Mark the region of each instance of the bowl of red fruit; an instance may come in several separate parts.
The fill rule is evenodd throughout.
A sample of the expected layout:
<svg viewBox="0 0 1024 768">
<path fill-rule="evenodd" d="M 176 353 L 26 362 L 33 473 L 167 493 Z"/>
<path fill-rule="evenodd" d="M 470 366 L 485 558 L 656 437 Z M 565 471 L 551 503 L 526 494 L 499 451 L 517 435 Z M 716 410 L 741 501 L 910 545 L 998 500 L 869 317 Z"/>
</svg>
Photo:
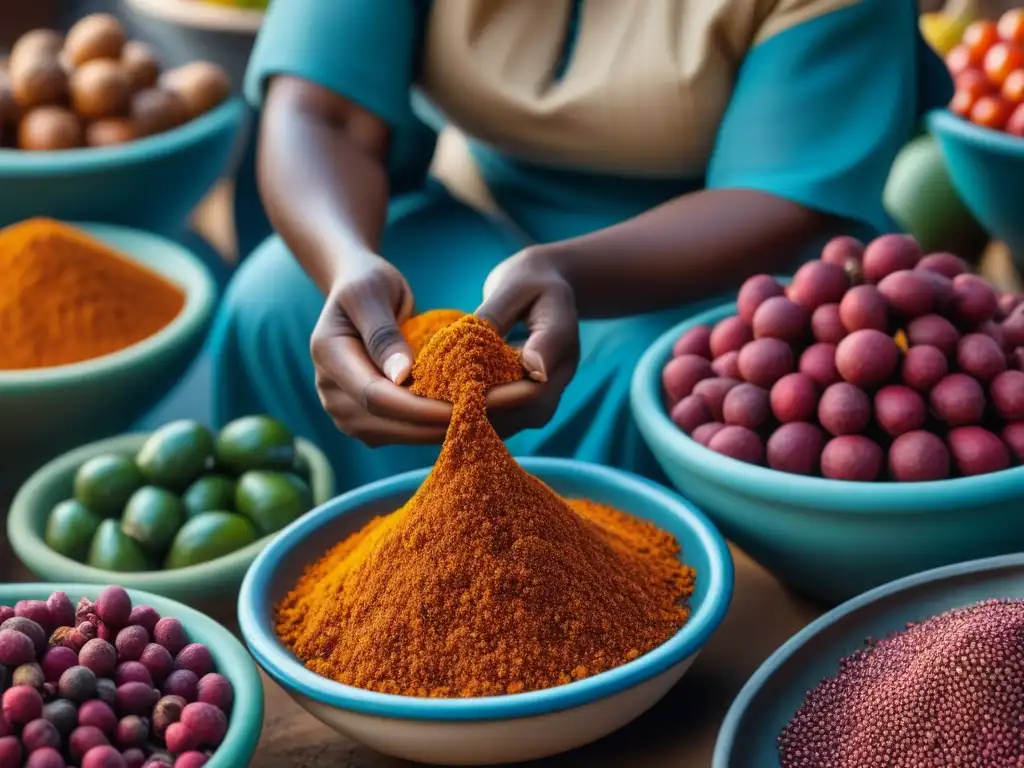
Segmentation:
<svg viewBox="0 0 1024 768">
<path fill-rule="evenodd" d="M 832 240 L 785 285 L 769 275 L 753 275 L 740 289 L 735 303 L 703 313 L 666 332 L 643 356 L 632 379 L 632 410 L 641 433 L 671 481 L 710 516 L 728 537 L 794 589 L 834 603 L 901 576 L 957 561 L 1024 550 L 1024 363 L 1024 295 L 1002 294 L 951 253 L 923 254 L 913 237 L 887 234 L 866 245 L 846 236 Z"/>
<path fill-rule="evenodd" d="M 968 26 L 959 45 L 949 53 L 946 60 L 955 84 L 955 94 L 947 109 L 933 111 L 928 116 L 928 125 L 944 156 L 952 183 L 965 203 L 991 236 L 1008 243 L 1019 265 L 1024 265 L 1024 221 L 1020 201 L 1024 193 L 1024 8 L 1007 11 L 998 21 L 982 20 Z"/>
</svg>

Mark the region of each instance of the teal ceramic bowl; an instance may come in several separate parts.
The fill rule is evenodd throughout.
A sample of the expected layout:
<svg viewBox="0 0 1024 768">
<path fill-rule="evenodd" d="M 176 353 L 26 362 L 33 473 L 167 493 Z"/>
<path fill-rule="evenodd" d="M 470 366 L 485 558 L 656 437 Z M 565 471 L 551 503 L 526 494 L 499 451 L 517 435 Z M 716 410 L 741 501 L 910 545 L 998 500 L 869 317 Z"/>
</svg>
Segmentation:
<svg viewBox="0 0 1024 768">
<path fill-rule="evenodd" d="M 103 222 L 176 235 L 186 228 L 190 214 L 238 155 L 248 122 L 248 111 L 241 99 L 233 99 L 175 130 L 115 147 L 43 152 L 27 152 L 11 149 L 0 149 L 0 227 L 34 216 L 47 216 L 61 220 Z"/>
<path fill-rule="evenodd" d="M 240 768 L 249 764 L 254 755 L 260 738 L 264 715 L 264 695 L 260 675 L 252 660 L 237 639 L 226 629 L 202 613 L 167 598 L 141 591 L 128 589 L 134 605 L 145 604 L 154 607 L 162 616 L 177 618 L 184 625 L 192 641 L 203 643 L 210 649 L 217 671 L 229 679 L 234 689 L 234 702 L 225 739 L 206 764 L 206 768 Z M 103 586 L 73 583 L 38 583 L 0 584 L 0 604 L 13 606 L 18 600 L 44 600 L 55 591 L 64 591 L 75 604 L 83 596 L 95 600 Z"/>
<path fill-rule="evenodd" d="M 219 615 L 218 604 L 234 602 L 245 573 L 258 554 L 274 539 L 275 535 L 269 535 L 240 550 L 207 563 L 174 570 L 130 573 L 121 573 L 93 568 L 54 552 L 45 544 L 44 535 L 49 512 L 59 502 L 72 496 L 74 473 L 86 460 L 102 453 L 136 454 L 146 439 L 148 434 L 128 434 L 85 445 L 55 459 L 34 473 L 18 492 L 12 504 L 7 522 L 8 537 L 15 553 L 36 576 L 49 581 L 68 581 L 93 584 L 119 584 L 127 588 L 144 590 L 192 605 L 208 608 Z M 334 495 L 334 475 L 326 458 L 316 446 L 300 438 L 298 448 L 311 467 L 311 485 L 316 505 L 322 504 Z"/>
<path fill-rule="evenodd" d="M 246 642 L 257 662 L 311 714 L 338 731 L 385 754 L 424 763 L 448 765 L 478 765 L 519 762 L 555 754 L 589 743 L 627 724 L 656 703 L 680 679 L 727 613 L 733 589 L 732 561 L 724 540 L 701 513 L 668 490 L 635 476 L 613 469 L 571 460 L 529 458 L 521 464 L 563 496 L 589 498 L 648 519 L 675 536 L 681 545 L 683 560 L 696 569 L 695 591 L 690 599 L 691 616 L 687 623 L 663 645 L 627 664 L 583 680 L 541 691 L 467 699 L 432 699 L 381 694 L 337 683 L 311 672 L 277 640 L 273 625 L 274 606 L 283 598 L 306 567 L 320 557 L 334 543 L 363 527 L 374 516 L 390 513 L 405 503 L 425 480 L 427 469 L 399 475 L 341 495 L 285 529 L 256 560 L 246 577 L 238 601 L 239 624 Z"/>
<path fill-rule="evenodd" d="M 156 235 L 112 225 L 88 224 L 79 226 L 118 251 L 166 277 L 184 290 L 187 302 L 177 317 L 161 331 L 127 348 L 99 358 L 70 365 L 20 371 L 0 371 L 0 490 L 15 487 L 28 473 L 51 458 L 71 448 L 125 430 L 171 389 L 195 358 L 204 341 L 216 301 L 216 287 L 209 271 L 198 258 L 181 246 Z M 11 188 L 0 184 L 0 198 Z"/>
<path fill-rule="evenodd" d="M 929 112 L 927 118 L 928 128 L 939 144 L 952 182 L 962 200 L 992 237 L 1006 243 L 1013 253 L 1018 269 L 1024 268 L 1024 163 L 1024 139 L 976 125 L 944 109 Z"/>
<path fill-rule="evenodd" d="M 661 373 L 675 340 L 691 326 L 713 323 L 736 312 L 732 304 L 699 315 L 668 331 L 654 343 L 638 363 L 632 383 L 631 406 L 639 430 L 672 483 L 711 518 L 724 534 L 788 585 L 809 596 L 836 603 L 901 576 L 955 562 L 1024 550 L 1024 527 L 1020 520 L 1024 501 L 1024 466 L 984 476 L 923 483 L 863 483 L 838 481 L 787 474 L 724 457 L 698 444 L 672 424 L 662 401 Z"/>
<path fill-rule="evenodd" d="M 780 768 L 776 739 L 804 701 L 804 695 L 822 680 L 837 674 L 839 660 L 862 648 L 867 637 L 879 638 L 904 629 L 907 622 L 919 622 L 949 610 L 964 607 L 988 599 L 1024 599 L 1024 556 L 1018 554 L 961 563 L 913 575 L 882 586 L 847 602 L 812 623 L 777 650 L 753 675 L 738 695 L 723 722 L 716 745 L 712 768 Z"/>
</svg>

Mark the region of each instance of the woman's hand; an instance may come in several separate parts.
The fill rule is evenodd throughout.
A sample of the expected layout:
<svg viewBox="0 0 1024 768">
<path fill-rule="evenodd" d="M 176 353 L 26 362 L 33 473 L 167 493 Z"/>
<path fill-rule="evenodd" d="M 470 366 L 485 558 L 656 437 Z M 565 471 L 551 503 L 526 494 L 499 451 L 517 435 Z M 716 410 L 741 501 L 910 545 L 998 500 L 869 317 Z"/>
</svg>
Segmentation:
<svg viewBox="0 0 1024 768">
<path fill-rule="evenodd" d="M 574 375 L 579 361 L 578 321 L 573 289 L 546 257 L 542 246 L 526 249 L 504 261 L 490 273 L 484 285 L 484 301 L 475 314 L 487 320 L 504 336 L 519 321 L 526 323 L 529 336 L 522 349 L 523 364 L 530 379 L 495 388 L 488 394 L 488 414 L 500 435 L 507 436 L 525 429 L 542 427 L 551 419 L 557 408 L 563 391 Z"/>
<path fill-rule="evenodd" d="M 400 331 L 399 324 L 411 314 L 413 307 L 412 293 L 404 277 L 383 258 L 372 255 L 347 264 L 343 275 L 332 287 L 311 338 L 311 353 L 316 371 L 316 386 L 322 405 L 342 432 L 371 446 L 399 443 L 439 443 L 443 438 L 452 412 L 449 404 L 413 395 L 401 385 L 410 374 L 413 354 Z"/>
</svg>

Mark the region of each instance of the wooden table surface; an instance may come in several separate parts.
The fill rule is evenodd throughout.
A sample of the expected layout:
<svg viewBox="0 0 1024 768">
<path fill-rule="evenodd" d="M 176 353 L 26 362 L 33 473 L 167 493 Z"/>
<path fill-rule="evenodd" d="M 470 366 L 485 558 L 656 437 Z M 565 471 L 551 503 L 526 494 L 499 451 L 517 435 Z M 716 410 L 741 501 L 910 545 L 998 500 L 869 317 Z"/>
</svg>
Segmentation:
<svg viewBox="0 0 1024 768">
<path fill-rule="evenodd" d="M 729 616 L 681 682 L 652 710 L 626 728 L 597 743 L 572 753 L 530 764 L 533 768 L 709 768 L 718 727 L 732 700 L 752 672 L 775 649 L 822 610 L 784 591 L 773 578 L 742 554 L 734 551 L 737 574 L 736 589 Z M 281 688 L 264 675 L 265 715 L 262 740 L 252 768 L 401 768 L 412 764 L 382 756 L 345 738 L 320 723 L 294 703 Z M 0 540 L 0 583 L 32 581 L 32 576 L 12 555 L 5 537 Z M 234 605 L 224 605 L 211 612 L 215 618 L 234 629 Z"/>
</svg>

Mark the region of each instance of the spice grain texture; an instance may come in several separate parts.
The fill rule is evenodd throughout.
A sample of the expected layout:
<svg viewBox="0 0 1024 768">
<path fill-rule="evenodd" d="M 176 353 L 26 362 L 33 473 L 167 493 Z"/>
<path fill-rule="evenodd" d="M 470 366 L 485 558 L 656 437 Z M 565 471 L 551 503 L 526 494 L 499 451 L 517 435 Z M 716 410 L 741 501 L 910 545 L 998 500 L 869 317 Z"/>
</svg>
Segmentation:
<svg viewBox="0 0 1024 768">
<path fill-rule="evenodd" d="M 49 219 L 30 219 L 0 231 L 0 370 L 35 369 L 83 362 L 124 349 L 160 331 L 180 313 L 185 303 L 184 291 L 160 275 L 136 263 L 78 229 Z"/>
<path fill-rule="evenodd" d="M 523 377 L 519 357 L 485 321 L 467 315 L 432 334 L 413 366 L 413 392 L 453 403 L 453 417 L 437 463 L 411 500 L 397 512 L 377 518 L 337 545 L 307 570 L 277 609 L 277 631 L 281 640 L 314 672 L 339 682 L 379 692 L 424 697 L 472 697 L 523 692 L 564 684 L 622 665 L 664 643 L 685 623 L 695 574 L 679 560 L 679 547 L 674 537 L 643 520 L 591 501 L 562 499 L 514 460 L 486 418 L 485 393 L 490 388 Z"/>
</svg>

